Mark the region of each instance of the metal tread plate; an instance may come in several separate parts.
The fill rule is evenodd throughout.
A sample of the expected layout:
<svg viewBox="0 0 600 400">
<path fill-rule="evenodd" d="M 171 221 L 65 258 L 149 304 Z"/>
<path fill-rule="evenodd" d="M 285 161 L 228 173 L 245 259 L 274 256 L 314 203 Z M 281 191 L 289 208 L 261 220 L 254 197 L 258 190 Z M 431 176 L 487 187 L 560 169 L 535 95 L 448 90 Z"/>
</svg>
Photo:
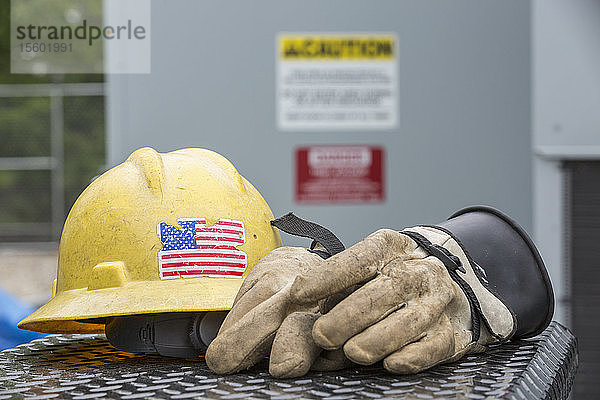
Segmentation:
<svg viewBox="0 0 600 400">
<path fill-rule="evenodd" d="M 577 366 L 576 340 L 568 330 L 555 321 L 544 332 L 533 339 L 511 342 L 492 348 L 484 354 L 466 356 L 457 362 L 439 366 L 419 374 L 403 376 L 389 374 L 378 365 L 369 367 L 357 367 L 335 372 L 312 372 L 305 377 L 293 379 L 274 379 L 267 372 L 266 363 L 240 374 L 225 376 L 214 375 L 207 367 L 203 359 L 171 359 L 126 353 L 113 349 L 103 335 L 52 335 L 0 352 L 0 399 L 114 399 L 189 399 L 212 398 L 220 399 L 259 398 L 285 399 L 302 398 L 323 399 L 382 398 L 431 399 L 447 398 L 476 399 L 502 398 L 521 399 L 565 399 L 569 394 Z"/>
</svg>

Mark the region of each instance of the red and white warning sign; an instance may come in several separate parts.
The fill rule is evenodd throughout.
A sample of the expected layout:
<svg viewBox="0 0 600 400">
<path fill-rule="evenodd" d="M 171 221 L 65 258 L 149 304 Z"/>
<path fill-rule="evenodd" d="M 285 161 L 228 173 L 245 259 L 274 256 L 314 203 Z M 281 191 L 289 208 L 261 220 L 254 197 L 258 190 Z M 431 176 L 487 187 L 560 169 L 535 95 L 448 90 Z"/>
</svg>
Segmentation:
<svg viewBox="0 0 600 400">
<path fill-rule="evenodd" d="M 383 160 L 384 154 L 382 147 L 357 145 L 341 146 L 332 146 L 327 145 L 297 148 L 296 153 L 296 176 L 295 201 L 301 203 L 356 203 L 379 202 L 384 200 Z"/>
</svg>

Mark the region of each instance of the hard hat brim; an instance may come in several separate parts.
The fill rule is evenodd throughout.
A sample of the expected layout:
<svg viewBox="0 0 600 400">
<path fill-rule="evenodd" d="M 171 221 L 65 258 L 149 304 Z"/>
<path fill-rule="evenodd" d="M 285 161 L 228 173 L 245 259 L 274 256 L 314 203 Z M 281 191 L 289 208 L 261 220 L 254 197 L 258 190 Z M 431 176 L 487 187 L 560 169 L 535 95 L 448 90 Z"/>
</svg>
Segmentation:
<svg viewBox="0 0 600 400">
<path fill-rule="evenodd" d="M 200 277 L 189 279 L 177 279 L 162 281 L 128 282 L 125 286 L 92 290 L 78 289 L 62 291 L 18 324 L 18 328 L 45 333 L 104 333 L 104 325 L 100 319 L 111 316 L 173 312 L 216 311 L 229 310 L 243 280 L 236 278 L 220 278 Z"/>
</svg>

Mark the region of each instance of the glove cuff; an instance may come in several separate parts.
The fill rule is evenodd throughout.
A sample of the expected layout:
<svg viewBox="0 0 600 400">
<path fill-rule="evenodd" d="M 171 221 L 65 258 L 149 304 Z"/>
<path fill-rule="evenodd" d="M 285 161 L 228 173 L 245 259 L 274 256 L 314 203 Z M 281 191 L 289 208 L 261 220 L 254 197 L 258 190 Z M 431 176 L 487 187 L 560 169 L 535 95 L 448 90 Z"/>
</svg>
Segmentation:
<svg viewBox="0 0 600 400">
<path fill-rule="evenodd" d="M 489 290 L 497 295 L 516 317 L 516 325 L 514 335 L 517 339 L 532 337 L 542 332 L 551 321 L 554 308 L 554 297 L 550 280 L 541 256 L 527 233 L 511 218 L 497 209 L 485 206 L 471 206 L 454 213 L 446 222 L 438 224 L 437 228 L 449 233 L 463 249 L 467 257 L 482 268 L 484 272 L 478 276 L 481 283 Z"/>
<path fill-rule="evenodd" d="M 464 321 L 458 325 L 467 324 L 470 317 L 470 325 L 465 325 L 472 333 L 472 342 L 484 345 L 505 341 L 511 338 L 515 332 L 516 320 L 512 311 L 507 306 L 503 299 L 487 287 L 485 279 L 482 279 L 480 268 L 473 260 L 457 238 L 450 232 L 442 228 L 431 226 L 417 226 L 400 231 L 415 241 L 426 253 L 435 257 L 443 263 L 447 270 L 450 277 L 462 292 L 465 298 L 462 314 L 467 314 L 459 319 Z"/>
</svg>

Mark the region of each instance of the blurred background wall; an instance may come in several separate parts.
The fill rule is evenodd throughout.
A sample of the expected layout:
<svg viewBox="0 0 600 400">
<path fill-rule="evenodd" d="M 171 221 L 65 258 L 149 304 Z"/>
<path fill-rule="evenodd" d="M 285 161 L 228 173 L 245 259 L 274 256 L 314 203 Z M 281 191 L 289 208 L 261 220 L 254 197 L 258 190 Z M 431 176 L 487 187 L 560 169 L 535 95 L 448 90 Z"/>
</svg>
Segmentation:
<svg viewBox="0 0 600 400">
<path fill-rule="evenodd" d="M 600 327 L 598 307 L 600 303 L 600 248 L 598 244 L 600 237 L 600 2 L 592 0 L 562 1 L 554 0 L 550 1 L 534 0 L 532 4 L 532 123 L 534 202 L 534 235 L 547 264 L 553 272 L 553 283 L 558 307 L 556 316 L 573 330 L 579 341 L 580 365 L 574 389 L 575 398 L 599 398 L 600 392 L 597 380 L 600 375 L 600 346 L 596 338 Z"/>
<path fill-rule="evenodd" d="M 225 155 L 264 196 L 276 216 L 291 211 L 330 227 L 348 246 L 382 226 L 394 228 L 441 221 L 459 208 L 471 204 L 488 204 L 506 211 L 534 236 L 551 274 L 557 302 L 555 319 L 573 328 L 580 341 L 581 366 L 575 391 L 582 399 L 596 396 L 594 379 L 600 372 L 600 350 L 594 337 L 600 327 L 596 305 L 600 299 L 598 268 L 600 229 L 600 5 L 597 0 L 558 1 L 382 1 L 375 3 L 355 0 L 341 1 L 152 1 L 151 50 L 151 74 L 130 75 L 10 75 L 8 53 L 9 0 L 0 0 L 0 240 L 5 256 L 0 257 L 0 269 L 23 265 L 26 253 L 36 255 L 28 265 L 32 272 L 45 267 L 49 278 L 55 266 L 55 246 L 64 216 L 79 193 L 95 175 L 123 161 L 136 148 L 149 145 L 162 152 L 191 146 L 211 149 Z M 394 75 L 387 87 L 393 89 L 393 122 L 384 126 L 365 124 L 362 128 L 298 126 L 291 130 L 278 120 L 283 95 L 279 84 L 283 63 L 276 38 L 286 34 L 309 35 L 317 33 L 388 34 L 395 36 Z M 297 161 L 302 150 L 325 147 L 382 150 L 381 175 L 382 195 L 341 200 L 328 197 L 301 200 L 296 193 L 303 165 Z M 3 275 L 2 286 L 23 299 L 23 293 L 44 293 L 29 303 L 39 303 L 49 296 L 50 280 L 22 290 L 14 274 Z M 306 245 L 306 241 L 284 236 L 285 243 Z M 128 54 L 105 54 L 127 63 Z M 104 12 L 119 13 L 118 7 Z"/>
<path fill-rule="evenodd" d="M 107 75 L 107 164 L 121 163 L 130 152 L 145 144 L 164 152 L 188 146 L 207 147 L 224 155 L 257 187 L 277 215 L 292 210 L 332 228 L 346 244 L 352 244 L 383 225 L 398 228 L 412 224 L 443 220 L 460 207 L 479 202 L 499 207 L 514 216 L 528 229 L 532 229 L 530 75 L 530 4 L 520 1 L 475 3 L 466 1 L 434 2 L 410 2 L 384 1 L 374 5 L 359 1 L 252 2 L 230 1 L 215 3 L 188 1 L 152 2 L 152 73 L 148 75 Z M 394 33 L 397 38 L 398 102 L 395 111 L 398 123 L 390 128 L 283 130 L 277 125 L 278 88 L 276 37 L 284 32 L 335 32 Z M 385 149 L 384 176 L 385 197 L 383 201 L 317 202 L 298 204 L 293 196 L 296 182 L 295 150 L 299 147 L 324 144 L 381 146 Z"/>
</svg>

